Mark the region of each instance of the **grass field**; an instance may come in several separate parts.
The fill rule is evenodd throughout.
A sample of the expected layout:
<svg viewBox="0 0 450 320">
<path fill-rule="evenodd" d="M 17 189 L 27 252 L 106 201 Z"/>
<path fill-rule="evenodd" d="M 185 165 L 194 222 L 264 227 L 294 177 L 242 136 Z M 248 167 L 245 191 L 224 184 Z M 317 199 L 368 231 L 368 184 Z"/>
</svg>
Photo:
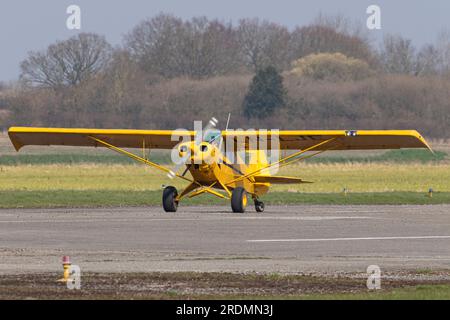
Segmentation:
<svg viewBox="0 0 450 320">
<path fill-rule="evenodd" d="M 411 299 L 450 299 L 450 286 L 446 280 L 436 281 L 427 281 L 414 279 L 407 281 L 401 279 L 397 280 L 386 279 L 382 281 L 382 289 L 370 292 L 366 287 L 366 279 L 351 277 L 335 277 L 300 275 L 262 274 L 249 273 L 245 274 L 210 272 L 212 273 L 182 272 L 120 273 L 83 273 L 81 290 L 67 290 L 63 284 L 57 285 L 54 279 L 59 278 L 60 274 L 37 274 L 3 275 L 0 284 L 0 299 L 22 299 L 26 298 L 45 299 L 169 299 L 187 299 L 191 300 L 200 299 L 254 299 L 315 300 L 373 300 L 384 299 L 388 300 Z"/>
<path fill-rule="evenodd" d="M 403 191 L 414 192 L 427 192 L 430 187 L 439 192 L 450 192 L 450 164 L 392 164 L 386 163 L 372 164 L 348 163 L 346 164 L 304 164 L 285 167 L 280 170 L 279 175 L 298 176 L 315 183 L 309 184 L 285 185 L 278 185 L 273 187 L 272 191 L 283 191 L 317 193 L 340 193 L 345 187 L 350 193 Z M 36 191 L 59 190 L 131 190 L 135 191 L 160 190 L 162 185 L 172 184 L 179 188 L 186 184 L 182 181 L 168 179 L 165 174 L 142 165 L 129 165 L 80 164 L 76 165 L 35 165 L 13 166 L 0 166 L 0 191 L 11 190 Z"/>
<path fill-rule="evenodd" d="M 43 165 L 0 166 L 0 207 L 53 207 L 76 206 L 118 206 L 159 205 L 161 200 L 161 190 L 163 185 L 174 184 L 179 190 L 186 184 L 177 180 L 170 180 L 163 174 L 153 169 L 140 165 L 104 164 L 54 164 Z M 375 163 L 337 163 L 332 164 L 302 164 L 283 168 L 278 174 L 298 176 L 315 183 L 294 185 L 276 185 L 263 199 L 269 204 L 423 204 L 450 203 L 450 164 L 416 163 L 407 164 Z M 229 205 L 226 201 L 208 195 L 186 200 L 185 205 L 194 204 L 207 204 L 211 203 Z M 432 199 L 426 195 L 430 187 L 434 190 Z M 342 193 L 345 187 L 347 194 Z"/>
<path fill-rule="evenodd" d="M 316 295 L 307 295 L 299 298 L 299 299 L 312 300 L 381 300 L 450 300 L 450 285 L 420 285 L 418 286 L 414 286 L 383 291 L 356 293 L 349 293 Z"/>
<path fill-rule="evenodd" d="M 135 162 L 128 158 L 103 149 L 86 150 L 86 148 L 71 149 L 59 153 L 55 150 L 64 150 L 61 148 L 53 148 L 54 152 L 44 153 L 41 149 L 34 152 L 24 153 L 6 152 L 0 155 L 0 165 L 4 166 L 29 164 L 33 165 L 54 164 L 83 164 L 87 163 L 108 164 L 132 164 Z M 335 163 L 379 163 L 383 162 L 398 163 L 440 163 L 448 160 L 448 156 L 447 152 L 441 151 L 437 151 L 433 154 L 427 150 L 390 150 L 388 151 L 356 152 L 333 152 L 305 160 L 306 163 L 322 163 L 326 164 Z M 161 150 L 151 152 L 151 158 L 154 162 L 167 164 L 171 162 L 170 156 L 170 152 Z"/>
<path fill-rule="evenodd" d="M 0 208 L 41 208 L 64 207 L 94 207 L 117 206 L 136 206 L 161 205 L 161 191 L 134 191 L 125 193 L 117 190 L 80 190 L 53 190 L 49 191 L 0 191 Z M 450 192 L 434 194 L 430 199 L 425 193 L 407 192 L 375 193 L 357 193 L 345 195 L 338 193 L 295 193 L 273 192 L 266 195 L 261 199 L 268 205 L 314 204 L 357 205 L 367 204 L 378 205 L 389 205 L 416 204 L 420 205 L 431 204 L 443 204 L 450 203 Z M 187 198 L 182 202 L 182 206 L 197 205 L 222 205 L 228 207 L 230 201 L 206 195 L 202 195 L 191 199 Z M 270 206 L 266 209 L 270 213 Z"/>
</svg>

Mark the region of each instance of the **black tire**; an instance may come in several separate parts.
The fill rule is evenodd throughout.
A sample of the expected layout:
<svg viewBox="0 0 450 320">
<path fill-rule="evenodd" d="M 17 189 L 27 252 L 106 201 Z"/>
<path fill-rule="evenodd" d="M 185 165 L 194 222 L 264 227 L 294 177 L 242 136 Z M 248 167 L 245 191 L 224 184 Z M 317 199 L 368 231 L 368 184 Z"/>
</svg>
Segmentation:
<svg viewBox="0 0 450 320">
<path fill-rule="evenodd" d="M 264 212 L 265 207 L 264 202 L 260 201 L 255 199 L 254 204 L 255 202 L 255 210 L 260 213 Z"/>
<path fill-rule="evenodd" d="M 176 188 L 172 186 L 168 186 L 164 188 L 163 192 L 162 201 L 163 207 L 165 212 L 176 212 L 177 210 L 178 205 L 178 201 L 176 201 L 176 198 L 178 194 Z"/>
<path fill-rule="evenodd" d="M 247 193 L 244 188 L 240 187 L 236 187 L 232 192 L 231 203 L 232 211 L 236 213 L 244 213 L 247 205 L 248 200 Z"/>
</svg>

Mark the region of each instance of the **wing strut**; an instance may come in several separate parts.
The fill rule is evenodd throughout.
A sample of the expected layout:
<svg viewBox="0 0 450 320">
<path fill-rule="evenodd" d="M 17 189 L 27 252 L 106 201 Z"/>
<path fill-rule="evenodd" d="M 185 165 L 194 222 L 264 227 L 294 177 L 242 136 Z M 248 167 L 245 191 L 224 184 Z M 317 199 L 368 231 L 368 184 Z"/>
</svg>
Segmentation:
<svg viewBox="0 0 450 320">
<path fill-rule="evenodd" d="M 135 160 L 143 163 L 147 165 L 158 169 L 168 173 L 172 172 L 173 171 L 163 166 L 136 155 L 123 149 L 110 144 L 102 140 L 92 136 L 88 136 L 88 138 L 101 144 L 107 148 L 116 152 L 120 153 L 129 157 Z M 176 176 L 182 179 L 198 185 L 201 186 L 199 183 L 194 180 L 188 178 L 184 176 L 174 173 L 172 173 Z"/>
<path fill-rule="evenodd" d="M 216 182 L 209 186 L 203 186 L 198 182 L 194 180 L 188 178 L 183 175 L 172 173 L 176 176 L 191 183 L 178 197 L 177 200 L 179 200 L 186 195 L 191 192 L 190 198 L 206 192 L 217 196 L 222 198 L 226 198 L 225 196 L 216 191 L 212 190 L 212 188 Z M 117 147 L 102 140 L 92 136 L 88 136 L 88 138 L 101 144 L 109 149 L 125 155 L 135 160 L 168 173 L 173 171 L 158 164 L 136 155 L 121 148 Z M 197 185 L 197 188 L 201 186 L 201 190 L 192 193 L 195 190 L 194 185 Z"/>
<path fill-rule="evenodd" d="M 311 155 L 301 157 L 297 157 L 301 155 L 318 147 L 329 143 L 337 139 L 339 137 L 335 137 L 328 139 L 310 147 L 299 151 L 292 154 L 276 162 L 270 164 L 257 170 L 232 180 L 226 183 L 226 185 L 243 180 L 244 179 L 251 177 L 265 170 L 267 170 L 274 166 L 284 166 L 288 164 L 308 158 L 328 150 L 333 149 L 333 148 L 321 150 Z"/>
</svg>

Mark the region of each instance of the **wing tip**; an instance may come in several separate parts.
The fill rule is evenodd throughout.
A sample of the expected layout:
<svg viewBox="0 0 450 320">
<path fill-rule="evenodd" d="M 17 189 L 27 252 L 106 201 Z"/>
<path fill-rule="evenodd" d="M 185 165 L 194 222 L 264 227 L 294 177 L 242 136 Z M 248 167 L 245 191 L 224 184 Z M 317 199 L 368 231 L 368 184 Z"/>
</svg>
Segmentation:
<svg viewBox="0 0 450 320">
<path fill-rule="evenodd" d="M 22 142 L 19 140 L 17 136 L 15 136 L 16 131 L 17 127 L 10 127 L 8 130 L 8 135 L 10 139 L 10 140 L 14 147 L 17 153 L 23 146 L 24 146 Z"/>
<path fill-rule="evenodd" d="M 432 154 L 436 154 L 435 153 L 429 144 L 421 134 L 416 130 L 414 130 L 415 134 L 415 137 L 429 150 Z"/>
</svg>

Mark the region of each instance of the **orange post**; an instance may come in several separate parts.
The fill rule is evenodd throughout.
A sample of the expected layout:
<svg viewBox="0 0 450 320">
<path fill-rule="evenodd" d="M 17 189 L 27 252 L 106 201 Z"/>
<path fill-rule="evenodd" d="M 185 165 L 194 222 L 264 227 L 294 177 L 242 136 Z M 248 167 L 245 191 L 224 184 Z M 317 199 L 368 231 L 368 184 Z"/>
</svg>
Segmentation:
<svg viewBox="0 0 450 320">
<path fill-rule="evenodd" d="M 63 272 L 63 278 L 58 280 L 58 281 L 62 282 L 66 282 L 68 281 L 70 276 L 69 271 L 71 265 L 70 258 L 69 256 L 63 256 L 62 262 L 64 271 Z"/>
</svg>

